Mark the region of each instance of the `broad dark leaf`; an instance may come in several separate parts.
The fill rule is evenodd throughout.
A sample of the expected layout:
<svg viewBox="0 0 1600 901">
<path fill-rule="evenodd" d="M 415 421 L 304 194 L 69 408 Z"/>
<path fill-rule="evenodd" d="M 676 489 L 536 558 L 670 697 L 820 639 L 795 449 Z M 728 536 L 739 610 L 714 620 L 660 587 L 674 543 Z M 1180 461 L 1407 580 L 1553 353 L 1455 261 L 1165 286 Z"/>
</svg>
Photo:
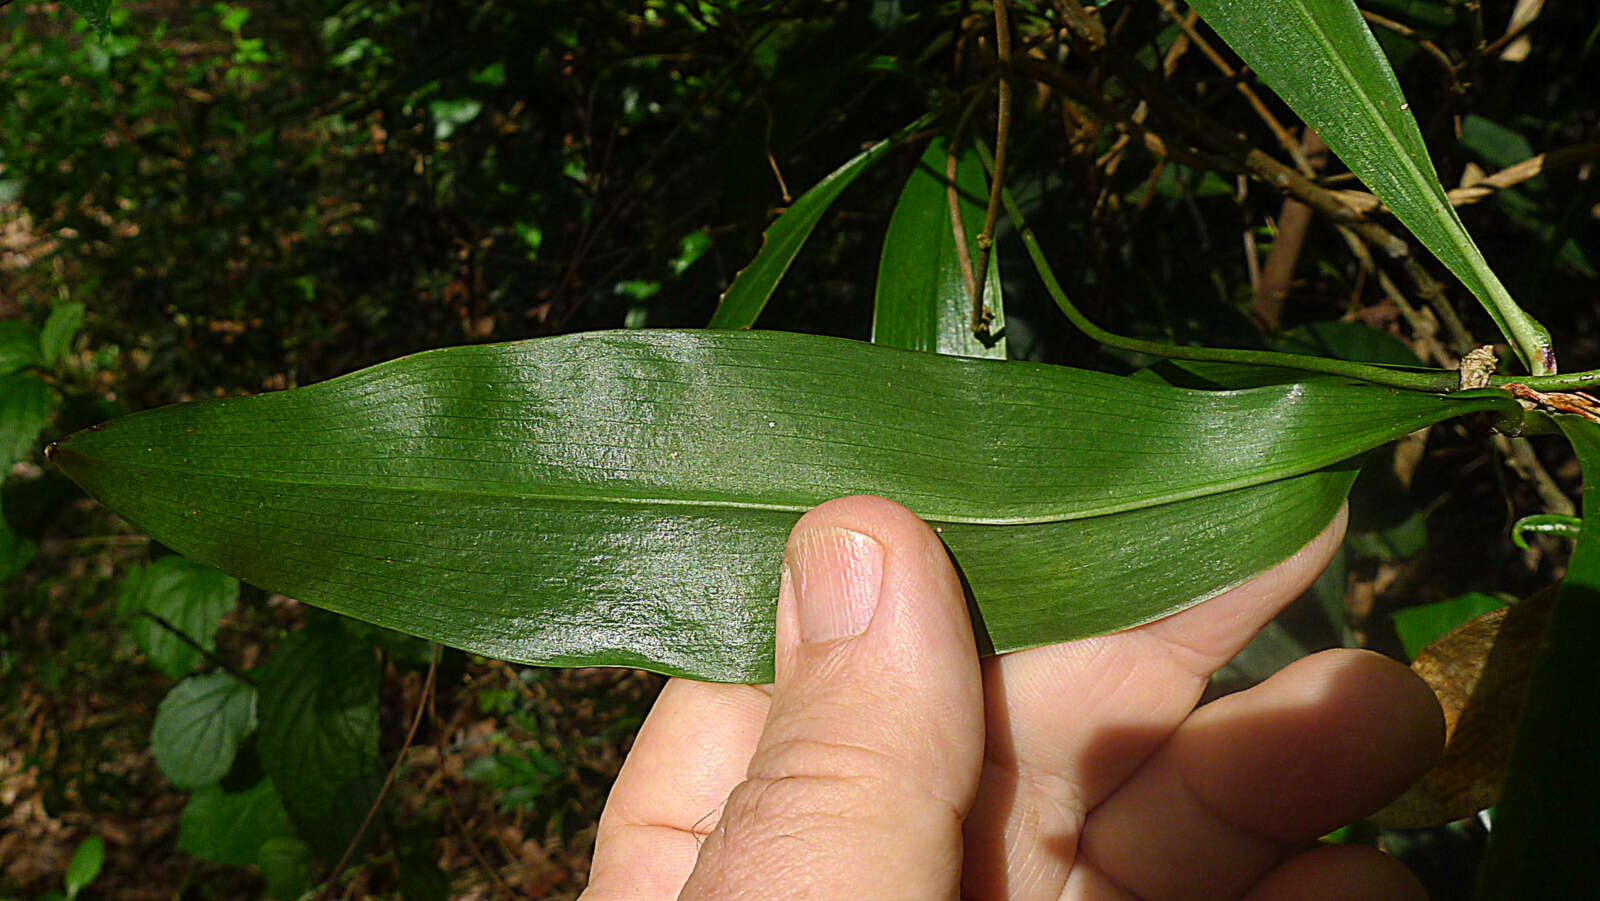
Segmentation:
<svg viewBox="0 0 1600 901">
<path fill-rule="evenodd" d="M 375 795 L 378 778 L 378 716 L 379 660 L 369 643 L 357 641 L 335 621 L 315 623 L 282 639 L 259 674 L 259 750 L 261 759 L 300 835 L 322 856 L 335 861 L 355 834 Z"/>
<path fill-rule="evenodd" d="M 1600 844 L 1600 714 L 1600 657 L 1593 646 L 1600 635 L 1600 426 L 1574 416 L 1556 416 L 1556 421 L 1577 452 L 1584 475 L 1582 494 L 1583 525 L 1545 630 L 1528 688 L 1476 895 L 1478 899 L 1537 898 L 1543 901 L 1577 901 L 1594 897 L 1597 875 L 1595 850 Z"/>
</svg>

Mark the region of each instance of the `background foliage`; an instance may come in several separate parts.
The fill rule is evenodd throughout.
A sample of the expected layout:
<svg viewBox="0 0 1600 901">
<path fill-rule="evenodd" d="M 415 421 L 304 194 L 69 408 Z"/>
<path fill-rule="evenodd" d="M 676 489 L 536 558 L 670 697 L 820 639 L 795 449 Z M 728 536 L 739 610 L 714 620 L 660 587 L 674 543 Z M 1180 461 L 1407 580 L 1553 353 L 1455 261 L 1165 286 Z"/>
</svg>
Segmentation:
<svg viewBox="0 0 1600 901">
<path fill-rule="evenodd" d="M 98 6 L 107 29 L 54 4 L 15 2 L 0 13 L 0 421 L 7 422 L 0 569 L 3 584 L 0 892 L 224 897 L 265 887 L 283 896 L 327 873 L 353 828 L 295 808 L 296 777 L 369 799 L 405 739 L 431 657 L 428 648 L 195 572 L 88 503 L 39 460 L 41 443 L 121 411 L 309 383 L 422 348 L 602 328 L 702 325 L 778 210 L 852 156 L 932 109 L 950 112 L 991 133 L 995 65 L 987 6 L 894 2 L 321 2 L 187 4 L 155 0 Z M 1137 336 L 1232 346 L 1283 346 L 1343 357 L 1449 364 L 1493 327 L 1439 266 L 1386 256 L 1251 178 L 1247 149 L 1305 168 L 1328 190 L 1359 190 L 1264 89 L 1253 106 L 1231 55 L 1182 6 L 1163 0 L 1013 6 L 1020 72 L 1007 175 L 1073 295 L 1095 321 Z M 1557 335 L 1569 369 L 1596 361 L 1597 181 L 1594 177 L 1598 15 L 1587 4 L 1551 4 L 1525 26 L 1512 24 L 1515 2 L 1366 1 L 1448 188 L 1492 187 L 1460 211 L 1513 294 Z M 446 653 L 412 752 L 350 874 L 361 891 L 422 897 L 576 893 L 602 796 L 656 683 L 640 674 L 524 670 Z M 1354 532 L 1336 569 L 1219 680 L 1219 689 L 1248 683 L 1309 648 L 1360 643 L 1403 654 L 1390 613 L 1475 592 L 1520 597 L 1549 582 L 1563 560 L 1553 539 L 1513 544 L 1508 524 L 1526 513 L 1569 511 L 1578 473 L 1570 454 L 1450 424 L 1377 455 L 1356 491 Z M 760 325 L 865 339 L 884 228 L 923 146 L 909 143 L 855 181 L 798 257 Z M 1002 229 L 997 251 L 1011 355 L 1122 372 L 1147 361 L 1105 351 L 1070 329 L 1040 293 L 1016 242 Z M 1469 820 L 1443 831 L 1384 835 L 1446 898 L 1463 894 L 1483 829 Z M 319 704 L 287 705 L 272 677 L 321 641 L 344 650 L 364 675 Z M 161 750 L 184 700 L 210 702 L 234 750 L 221 760 L 175 760 Z M 285 768 L 289 713 L 324 709 L 341 723 L 342 751 L 316 756 L 337 772 Z M 1245 135 L 1240 151 L 1186 152 L 1209 126 Z M 1549 165 L 1534 178 L 1495 174 L 1544 152 Z M 104 840 L 99 880 L 86 884 L 88 837 Z"/>
</svg>

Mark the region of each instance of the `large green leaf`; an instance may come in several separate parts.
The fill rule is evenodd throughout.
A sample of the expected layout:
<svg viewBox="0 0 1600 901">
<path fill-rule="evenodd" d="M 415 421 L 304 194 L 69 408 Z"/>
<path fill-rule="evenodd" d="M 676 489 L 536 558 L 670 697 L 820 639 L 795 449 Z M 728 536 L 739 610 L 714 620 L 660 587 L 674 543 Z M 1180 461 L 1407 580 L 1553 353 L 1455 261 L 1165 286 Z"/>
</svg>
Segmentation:
<svg viewBox="0 0 1600 901">
<path fill-rule="evenodd" d="M 715 329 L 748 329 L 753 327 L 762 310 L 795 257 L 832 203 L 858 176 L 883 157 L 895 144 L 924 122 L 920 120 L 895 136 L 881 141 L 854 157 L 807 191 L 782 213 L 766 232 L 761 250 L 748 266 L 739 272 L 721 299 L 707 327 Z"/>
<path fill-rule="evenodd" d="M 337 859 L 357 831 L 376 794 L 381 775 L 378 757 L 378 698 L 380 673 L 378 659 L 370 644 L 357 640 L 336 621 L 315 623 L 282 639 L 258 674 L 260 728 L 257 742 L 261 760 L 299 832 L 324 858 Z"/>
<path fill-rule="evenodd" d="M 302 389 L 165 408 L 116 420 L 58 443 L 50 456 L 86 490 L 172 548 L 268 589 L 401 631 L 506 660 L 570 665 L 617 664 L 731 682 L 769 679 L 778 566 L 787 533 L 802 512 L 829 498 L 863 491 L 895 498 L 938 526 L 973 589 L 987 640 L 999 652 L 1120 629 L 1199 601 L 1272 565 L 1324 527 L 1343 498 L 1350 472 L 1323 469 L 1436 420 L 1477 410 L 1521 411 L 1498 391 L 1438 396 L 1326 380 L 1232 392 L 1192 391 L 1062 367 L 938 356 L 830 338 L 769 332 L 604 332 L 426 352 Z"/>
<path fill-rule="evenodd" d="M 1600 845 L 1600 777 L 1595 766 L 1600 759 L 1600 656 L 1595 653 L 1595 641 L 1600 638 L 1600 426 L 1574 416 L 1557 416 L 1557 423 L 1576 449 L 1584 476 L 1582 494 L 1583 526 L 1547 624 L 1527 690 L 1476 896 L 1484 901 L 1517 898 L 1568 901 L 1593 898 L 1598 876 L 1594 853 Z"/>
<path fill-rule="evenodd" d="M 957 246 L 949 199 L 951 182 L 947 175 L 948 143 L 942 138 L 932 141 L 906 183 L 887 227 L 876 287 L 872 340 L 876 344 L 955 355 L 1006 359 L 1001 287 L 996 254 L 990 257 L 984 288 L 985 304 L 994 316 L 989 325 L 990 340 L 984 341 L 971 331 L 971 291 Z M 983 167 L 976 153 L 969 151 L 959 156 L 955 186 L 962 223 L 960 234 L 967 247 L 970 267 L 981 257 L 976 239 L 983 226 L 988 190 Z"/>
<path fill-rule="evenodd" d="M 1538 373 L 1554 363 L 1548 332 L 1515 304 L 1463 226 L 1440 183 L 1419 130 L 1388 63 L 1352 0 L 1190 0 L 1190 5 L 1307 124 L 1313 127 L 1335 153 L 1453 273 L 1476 295 L 1520 353 L 1527 350 L 1536 356 L 1522 361 Z"/>
</svg>

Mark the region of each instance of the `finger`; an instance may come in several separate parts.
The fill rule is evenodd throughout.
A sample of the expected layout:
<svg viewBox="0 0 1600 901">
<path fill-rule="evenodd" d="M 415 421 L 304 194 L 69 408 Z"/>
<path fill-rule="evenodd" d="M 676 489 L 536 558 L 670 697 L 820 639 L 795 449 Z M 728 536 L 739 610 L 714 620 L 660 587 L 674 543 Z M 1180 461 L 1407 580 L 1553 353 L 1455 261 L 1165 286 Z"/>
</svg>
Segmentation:
<svg viewBox="0 0 1600 901">
<path fill-rule="evenodd" d="M 766 717 L 771 695 L 766 686 L 713 684 L 673 678 L 667 683 L 643 724 L 609 796 L 598 827 L 586 901 L 611 898 L 676 899 L 691 872 L 705 836 L 716 826 L 724 800 L 745 774 Z"/>
<path fill-rule="evenodd" d="M 944 548 L 932 531 L 905 508 L 879 498 L 855 497 L 827 503 L 803 517 L 790 537 L 778 604 L 776 673 L 772 704 L 746 779 L 729 796 L 717 829 L 707 840 L 683 897 L 735 897 L 759 885 L 762 897 L 954 897 L 961 863 L 960 824 L 975 791 L 982 746 L 981 688 L 976 651 L 964 594 Z"/>
<path fill-rule="evenodd" d="M 1193 709 L 1209 677 L 1323 570 L 1341 542 L 1347 515 L 1342 508 L 1325 530 L 1291 558 L 1233 590 L 1167 618 L 1120 633 L 992 658 L 984 662 L 988 739 L 978 802 L 967 822 L 966 891 L 973 897 L 1058 898 L 1071 871 L 1085 815 L 1133 773 Z"/>
<path fill-rule="evenodd" d="M 1238 898 L 1283 860 L 1286 850 L 1373 812 L 1404 790 L 1437 757 L 1443 741 L 1443 719 L 1431 690 L 1403 665 L 1371 652 L 1340 649 L 1303 658 L 1253 689 L 1223 698 L 1195 712 L 1126 784 L 1089 815 L 1080 851 L 1080 862 L 1143 899 Z"/>
<path fill-rule="evenodd" d="M 1395 859 L 1373 848 L 1356 845 L 1322 847 L 1294 856 L 1271 872 L 1245 896 L 1245 901 L 1390 901 L 1427 901 L 1427 893 L 1414 875 Z"/>
</svg>

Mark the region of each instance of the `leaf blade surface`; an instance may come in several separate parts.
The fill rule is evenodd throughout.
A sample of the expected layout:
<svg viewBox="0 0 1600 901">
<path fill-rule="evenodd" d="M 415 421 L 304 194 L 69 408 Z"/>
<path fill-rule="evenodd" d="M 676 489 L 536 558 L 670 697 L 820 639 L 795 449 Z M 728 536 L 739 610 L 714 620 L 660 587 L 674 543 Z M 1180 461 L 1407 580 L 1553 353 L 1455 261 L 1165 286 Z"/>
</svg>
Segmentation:
<svg viewBox="0 0 1600 901">
<path fill-rule="evenodd" d="M 954 185 L 947 176 L 948 143 L 942 137 L 932 141 L 906 182 L 885 234 L 874 301 L 873 342 L 894 347 L 963 356 L 1006 359 L 1003 307 L 997 255 L 991 255 L 984 290 L 984 304 L 993 316 L 988 331 L 995 336 L 986 342 L 971 331 L 971 291 L 965 274 L 980 256 L 976 238 L 983 226 L 988 187 L 981 161 L 971 150 L 959 155 Z M 954 186 L 961 224 L 958 231 L 950 209 L 950 189 Z M 956 245 L 957 234 L 968 246 L 965 266 Z"/>
<path fill-rule="evenodd" d="M 621 664 L 732 682 L 768 677 L 778 563 L 789 528 L 804 511 L 833 496 L 873 492 L 902 502 L 938 527 L 972 587 L 992 649 L 1001 651 L 1120 629 L 1173 611 L 1246 579 L 1295 550 L 1329 522 L 1348 488 L 1347 458 L 1433 421 L 1476 410 L 1519 410 L 1503 393 L 1448 398 L 1325 380 L 1231 392 L 1190 391 L 1061 367 L 946 357 L 813 336 L 763 332 L 632 332 L 583 335 L 427 352 L 295 391 L 172 407 L 115 421 L 60 442 L 51 457 L 89 492 L 179 552 L 267 588 L 395 629 L 505 659 L 570 665 Z"/>
</svg>

